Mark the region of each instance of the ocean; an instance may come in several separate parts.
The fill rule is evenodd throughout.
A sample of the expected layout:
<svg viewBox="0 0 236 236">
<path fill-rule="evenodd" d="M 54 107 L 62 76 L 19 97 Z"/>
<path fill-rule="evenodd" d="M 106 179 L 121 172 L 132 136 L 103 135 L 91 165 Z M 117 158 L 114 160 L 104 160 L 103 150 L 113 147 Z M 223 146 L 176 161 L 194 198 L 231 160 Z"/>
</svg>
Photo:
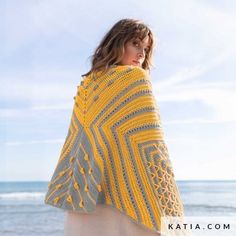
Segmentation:
<svg viewBox="0 0 236 236">
<path fill-rule="evenodd" d="M 29 236 L 63 236 L 64 220 L 64 214 L 63 210 L 44 204 L 44 198 L 47 188 L 47 182 L 0 182 L 0 236 L 14 236 L 18 235 Z M 236 181 L 177 181 L 177 183 L 184 205 L 186 216 L 236 216 Z"/>
</svg>

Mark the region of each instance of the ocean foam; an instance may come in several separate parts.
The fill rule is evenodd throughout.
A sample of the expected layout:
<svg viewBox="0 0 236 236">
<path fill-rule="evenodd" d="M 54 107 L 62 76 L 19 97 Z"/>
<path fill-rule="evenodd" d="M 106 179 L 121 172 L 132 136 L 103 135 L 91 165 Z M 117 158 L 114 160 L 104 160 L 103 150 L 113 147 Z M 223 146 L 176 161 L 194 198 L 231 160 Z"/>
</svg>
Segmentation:
<svg viewBox="0 0 236 236">
<path fill-rule="evenodd" d="M 45 193 L 43 192 L 14 192 L 10 193 L 1 193 L 0 195 L 0 199 L 9 200 L 25 200 L 34 199 L 36 200 L 41 199 L 45 197 Z"/>
</svg>

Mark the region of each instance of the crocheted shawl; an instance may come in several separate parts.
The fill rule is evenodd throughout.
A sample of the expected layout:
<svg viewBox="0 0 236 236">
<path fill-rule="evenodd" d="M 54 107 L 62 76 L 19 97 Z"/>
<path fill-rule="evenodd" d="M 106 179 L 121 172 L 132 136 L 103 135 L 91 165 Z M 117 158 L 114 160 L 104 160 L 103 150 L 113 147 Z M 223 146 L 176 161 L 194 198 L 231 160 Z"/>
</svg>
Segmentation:
<svg viewBox="0 0 236 236">
<path fill-rule="evenodd" d="M 97 204 L 106 204 L 114 207 L 134 221 L 156 232 L 160 232 L 161 216 L 184 216 L 184 209 L 176 183 L 171 162 L 165 142 L 157 103 L 153 94 L 151 81 L 148 72 L 136 66 L 111 66 L 106 74 L 92 74 L 82 78 L 81 84 L 77 88 L 77 93 L 74 97 L 74 104 L 69 129 L 56 166 L 48 186 L 48 190 L 45 197 L 45 203 L 61 209 L 87 213 L 94 213 Z"/>
</svg>

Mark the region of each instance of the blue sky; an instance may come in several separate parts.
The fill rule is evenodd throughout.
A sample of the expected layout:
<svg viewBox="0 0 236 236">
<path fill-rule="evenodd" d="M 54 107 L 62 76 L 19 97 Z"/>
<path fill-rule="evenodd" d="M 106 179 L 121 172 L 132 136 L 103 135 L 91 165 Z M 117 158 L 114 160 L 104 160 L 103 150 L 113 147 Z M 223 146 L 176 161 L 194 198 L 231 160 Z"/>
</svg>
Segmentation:
<svg viewBox="0 0 236 236">
<path fill-rule="evenodd" d="M 141 19 L 151 27 L 157 39 L 157 46 L 154 52 L 154 61 L 155 67 L 151 72 L 151 78 L 156 99 L 160 109 L 164 132 L 175 174 L 177 180 L 210 179 L 236 179 L 236 160 L 234 151 L 236 136 L 235 75 L 236 43 L 236 1 L 195 1 L 191 0 L 165 1 L 152 0 L 144 1 L 121 0 L 112 4 L 108 1 L 102 0 L 98 4 L 94 1 L 56 0 L 34 0 L 10 1 L 2 0 L 0 4 L 0 27 L 1 31 L 0 44 L 0 147 L 2 151 L 0 159 L 0 181 L 19 181 L 50 180 L 68 130 L 76 89 L 81 80 L 81 75 L 90 69 L 90 57 L 103 36 L 115 22 L 123 18 L 132 18 Z"/>
</svg>

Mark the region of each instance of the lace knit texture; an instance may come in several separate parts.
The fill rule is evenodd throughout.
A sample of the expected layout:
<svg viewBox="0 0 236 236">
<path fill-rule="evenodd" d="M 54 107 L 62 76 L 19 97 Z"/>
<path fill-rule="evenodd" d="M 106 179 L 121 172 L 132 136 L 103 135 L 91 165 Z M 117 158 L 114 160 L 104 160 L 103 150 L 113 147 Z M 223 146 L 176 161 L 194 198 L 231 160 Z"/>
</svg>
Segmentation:
<svg viewBox="0 0 236 236">
<path fill-rule="evenodd" d="M 149 74 L 138 66 L 126 66 L 112 66 L 107 73 L 100 76 L 92 74 L 82 79 L 81 83 L 77 88 L 77 93 L 74 99 L 74 105 L 68 133 L 63 146 L 55 169 L 48 186 L 48 190 L 45 197 L 45 203 L 62 209 L 75 211 L 83 213 L 91 213 L 95 210 L 98 203 L 113 206 L 139 224 L 160 233 L 161 216 L 173 216 L 184 217 L 184 210 L 178 188 L 176 184 L 172 166 L 164 140 L 158 106 L 152 91 L 152 86 Z"/>
</svg>

